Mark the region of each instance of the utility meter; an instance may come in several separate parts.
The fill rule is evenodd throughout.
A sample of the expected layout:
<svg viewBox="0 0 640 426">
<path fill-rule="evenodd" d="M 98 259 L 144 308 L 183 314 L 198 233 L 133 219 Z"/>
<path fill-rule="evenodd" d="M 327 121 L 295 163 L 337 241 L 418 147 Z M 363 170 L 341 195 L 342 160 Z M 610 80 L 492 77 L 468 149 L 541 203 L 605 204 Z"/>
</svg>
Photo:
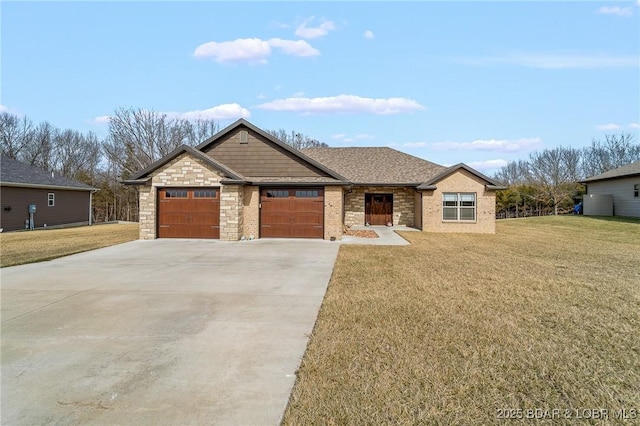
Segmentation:
<svg viewBox="0 0 640 426">
<path fill-rule="evenodd" d="M 31 214 L 36 212 L 36 205 L 34 204 L 30 204 L 28 208 L 29 213 Z"/>
</svg>

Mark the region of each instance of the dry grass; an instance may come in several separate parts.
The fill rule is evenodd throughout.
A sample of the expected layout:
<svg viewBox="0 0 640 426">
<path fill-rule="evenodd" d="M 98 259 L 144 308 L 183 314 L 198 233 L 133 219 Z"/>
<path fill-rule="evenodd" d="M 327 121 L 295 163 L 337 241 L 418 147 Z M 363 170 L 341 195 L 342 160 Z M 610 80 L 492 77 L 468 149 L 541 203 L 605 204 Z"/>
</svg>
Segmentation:
<svg viewBox="0 0 640 426">
<path fill-rule="evenodd" d="M 48 260 L 72 254 L 109 246 L 138 239 L 138 223 L 134 224 L 109 224 L 59 229 L 44 229 L 32 231 L 5 233 L 0 234 L 0 266 L 5 267 Z"/>
<path fill-rule="evenodd" d="M 557 424 L 594 423 L 587 418 L 596 408 L 609 410 L 599 424 L 620 423 L 614 410 L 627 409 L 627 416 L 639 416 L 625 424 L 640 422 L 640 221 L 615 221 L 573 216 L 499 221 L 496 235 L 403 233 L 413 245 L 402 247 L 342 246 L 329 288 L 298 375 L 283 424 L 428 424 L 481 425 L 499 423 Z M 499 420 L 500 409 L 513 409 L 514 417 L 539 416 L 548 419 Z M 557 413 L 517 411 L 530 409 L 562 410 Z"/>
</svg>

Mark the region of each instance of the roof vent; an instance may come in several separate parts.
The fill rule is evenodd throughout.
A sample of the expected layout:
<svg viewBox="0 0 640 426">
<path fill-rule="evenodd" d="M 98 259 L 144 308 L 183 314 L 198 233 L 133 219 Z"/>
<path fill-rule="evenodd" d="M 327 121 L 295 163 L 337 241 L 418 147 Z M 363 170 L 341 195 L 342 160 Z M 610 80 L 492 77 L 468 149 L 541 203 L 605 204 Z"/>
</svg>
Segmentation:
<svg viewBox="0 0 640 426">
<path fill-rule="evenodd" d="M 240 136 L 240 143 L 243 144 L 247 144 L 248 142 L 248 134 L 247 130 L 241 130 L 239 134 Z"/>
</svg>

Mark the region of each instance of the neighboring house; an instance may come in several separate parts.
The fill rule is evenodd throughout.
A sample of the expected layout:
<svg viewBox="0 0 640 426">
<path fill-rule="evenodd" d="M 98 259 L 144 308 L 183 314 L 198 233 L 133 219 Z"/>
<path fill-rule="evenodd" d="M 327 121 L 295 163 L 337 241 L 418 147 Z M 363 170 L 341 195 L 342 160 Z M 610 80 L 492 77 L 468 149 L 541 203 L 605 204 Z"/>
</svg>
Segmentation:
<svg viewBox="0 0 640 426">
<path fill-rule="evenodd" d="M 586 193 L 584 197 L 583 208 L 584 215 L 640 217 L 640 161 L 639 161 L 603 173 L 586 179 L 580 182 L 586 186 Z"/>
<path fill-rule="evenodd" d="M 29 207 L 35 206 L 33 228 L 72 224 L 88 224 L 91 220 L 91 203 L 92 193 L 98 189 L 76 181 L 62 177 L 56 176 L 52 173 L 1 155 L 0 172 L 0 227 L 5 231 L 10 231 L 28 228 L 30 216 Z"/>
<path fill-rule="evenodd" d="M 434 232 L 466 232 L 495 233 L 495 190 L 503 188 L 498 183 L 463 164 L 447 168 L 389 148 L 321 148 L 298 151 L 241 118 L 195 148 L 182 146 L 138 173 L 123 183 L 140 186 L 140 238 L 219 238 L 223 240 L 237 240 L 254 237 L 292 237 L 341 239 L 345 225 L 404 225 Z"/>
</svg>

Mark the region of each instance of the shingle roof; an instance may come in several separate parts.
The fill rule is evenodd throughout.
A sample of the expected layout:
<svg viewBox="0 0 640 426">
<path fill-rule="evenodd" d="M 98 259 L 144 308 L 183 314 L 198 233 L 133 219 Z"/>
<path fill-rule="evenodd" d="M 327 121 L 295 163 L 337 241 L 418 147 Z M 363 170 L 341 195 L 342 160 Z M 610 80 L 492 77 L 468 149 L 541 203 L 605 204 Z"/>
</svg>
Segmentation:
<svg viewBox="0 0 640 426">
<path fill-rule="evenodd" d="M 316 161 L 335 171 L 352 182 L 358 184 L 385 184 L 389 185 L 412 184 L 419 184 L 427 181 L 446 169 L 442 166 L 387 147 L 360 147 L 334 148 L 311 148 L 303 149 L 302 152 Z"/>
<path fill-rule="evenodd" d="M 66 189 L 81 190 L 94 190 L 97 189 L 80 182 L 56 175 L 44 170 L 2 155 L 0 163 L 0 181 L 3 185 L 12 186 L 37 187 Z"/>
<path fill-rule="evenodd" d="M 589 182 L 619 178 L 630 176 L 640 175 L 640 161 L 639 161 L 614 169 L 610 170 L 595 176 L 590 177 L 580 182 Z"/>
</svg>

